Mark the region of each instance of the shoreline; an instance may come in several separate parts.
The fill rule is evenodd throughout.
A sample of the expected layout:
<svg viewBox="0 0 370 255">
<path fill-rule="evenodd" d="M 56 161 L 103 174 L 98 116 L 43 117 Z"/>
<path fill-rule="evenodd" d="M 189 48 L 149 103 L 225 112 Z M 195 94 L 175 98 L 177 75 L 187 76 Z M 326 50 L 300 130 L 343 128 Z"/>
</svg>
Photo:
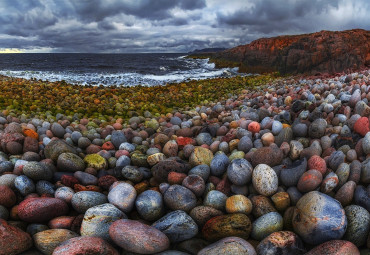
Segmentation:
<svg viewBox="0 0 370 255">
<path fill-rule="evenodd" d="M 4 254 L 17 254 L 27 251 L 36 253 L 75 254 L 85 250 L 109 254 L 177 252 L 205 255 L 231 251 L 265 254 L 285 253 L 321 255 L 332 249 L 335 254 L 357 254 L 370 250 L 370 69 L 340 76 L 308 78 L 267 75 L 215 79 L 153 87 L 108 88 L 35 81 L 0 76 L 0 201 L 0 246 Z M 150 100 L 146 106 L 141 100 Z"/>
</svg>

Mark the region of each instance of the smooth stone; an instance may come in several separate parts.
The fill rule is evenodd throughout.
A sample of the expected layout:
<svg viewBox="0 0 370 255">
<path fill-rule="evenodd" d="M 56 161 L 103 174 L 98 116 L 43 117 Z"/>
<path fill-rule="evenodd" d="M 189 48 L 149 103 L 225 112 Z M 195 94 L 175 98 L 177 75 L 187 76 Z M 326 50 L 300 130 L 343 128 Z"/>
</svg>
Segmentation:
<svg viewBox="0 0 370 255">
<path fill-rule="evenodd" d="M 358 247 L 365 245 L 367 241 L 367 236 L 370 230 L 370 214 L 367 210 L 360 206 L 356 205 L 350 205 L 344 208 L 346 215 L 348 223 L 346 232 L 342 239 L 352 242 Z"/>
<path fill-rule="evenodd" d="M 167 178 L 169 173 L 172 172 L 182 173 L 186 173 L 190 170 L 190 166 L 188 162 L 182 160 L 176 157 L 174 157 L 164 160 L 163 160 L 158 163 L 151 168 L 151 171 L 154 177 L 158 183 L 167 182 L 168 180 Z"/>
<path fill-rule="evenodd" d="M 8 209 L 5 207 L 1 205 L 0 206 L 0 219 L 8 220 L 10 214 L 9 213 Z"/>
<path fill-rule="evenodd" d="M 361 179 L 360 179 L 362 183 L 366 184 L 370 184 L 370 158 L 362 162 L 361 175 Z"/>
<path fill-rule="evenodd" d="M 222 239 L 205 247 L 201 250 L 199 251 L 198 255 L 235 255 L 233 254 L 257 255 L 257 254 L 253 246 L 247 241 L 241 238 L 237 237 L 226 237 Z"/>
<path fill-rule="evenodd" d="M 298 141 L 292 140 L 290 143 L 290 148 L 289 155 L 292 160 L 295 160 L 300 158 L 300 155 L 304 148 L 304 146 Z"/>
<path fill-rule="evenodd" d="M 85 213 L 89 208 L 106 203 L 108 202 L 108 201 L 107 197 L 103 194 L 98 192 L 92 191 L 82 191 L 75 193 L 72 197 L 71 203 L 73 208 L 78 212 L 81 213 Z"/>
<path fill-rule="evenodd" d="M 55 185 L 50 182 L 42 180 L 41 180 L 36 183 L 36 191 L 40 196 L 44 195 L 48 195 L 53 196 L 55 192 Z"/>
<path fill-rule="evenodd" d="M 47 225 L 41 224 L 37 224 L 33 223 L 28 225 L 26 230 L 28 234 L 29 233 L 32 236 L 37 233 L 40 232 L 50 229 L 49 228 Z"/>
<path fill-rule="evenodd" d="M 197 206 L 191 210 L 191 211 L 189 215 L 191 216 L 198 226 L 202 226 L 210 219 L 216 216 L 224 215 L 223 214 L 223 212 L 214 208 L 210 206 Z"/>
<path fill-rule="evenodd" d="M 270 199 L 268 197 L 261 195 L 254 195 L 256 196 L 252 196 L 250 200 L 251 200 L 253 206 L 252 208 L 252 212 L 253 216 L 257 218 L 261 216 L 270 212 L 275 212 L 277 211 Z"/>
<path fill-rule="evenodd" d="M 367 191 L 364 186 L 358 185 L 355 190 L 354 195 L 354 203 L 357 205 L 361 206 L 367 210 L 369 213 L 370 211 L 370 195 Z"/>
<path fill-rule="evenodd" d="M 125 142 L 127 142 L 127 140 L 123 132 L 119 131 L 113 131 L 111 135 L 111 141 L 116 149 L 119 149 L 120 145 Z"/>
<path fill-rule="evenodd" d="M 293 138 L 293 132 L 291 128 L 289 127 L 285 127 L 287 128 L 283 128 L 276 137 L 275 140 L 276 145 L 279 147 L 280 147 L 283 142 L 287 142 L 289 144 L 290 142 Z"/>
<path fill-rule="evenodd" d="M 109 229 L 109 234 L 114 243 L 123 248 L 127 251 L 142 254 L 151 254 L 161 252 L 168 249 L 170 245 L 170 241 L 166 235 L 159 230 L 153 227 L 134 220 L 123 219 L 114 222 Z"/>
<path fill-rule="evenodd" d="M 304 193 L 315 190 L 318 186 L 319 187 L 322 181 L 322 177 L 323 179 L 321 172 L 315 169 L 311 169 L 303 173 L 303 174 L 299 180 L 297 186 L 297 187 L 299 191 Z"/>
<path fill-rule="evenodd" d="M 74 177 L 83 185 L 85 186 L 90 185 L 97 185 L 98 183 L 98 178 L 95 176 L 86 172 L 85 172 L 78 171 L 74 173 Z"/>
<path fill-rule="evenodd" d="M 80 157 L 75 154 L 71 153 L 64 153 L 60 154 L 57 160 L 57 166 L 60 171 L 72 172 L 83 171 L 84 171 L 85 167 L 85 165 L 84 161 Z"/>
<path fill-rule="evenodd" d="M 191 175 L 197 175 L 203 178 L 204 181 L 207 181 L 210 174 L 210 166 L 203 164 L 204 165 L 200 165 L 196 166 L 189 171 L 188 174 Z"/>
<path fill-rule="evenodd" d="M 302 123 L 298 123 L 298 124 L 292 126 L 293 135 L 296 137 L 305 137 L 307 136 L 308 128 L 306 124 Z"/>
<path fill-rule="evenodd" d="M 324 136 L 327 125 L 327 124 L 326 120 L 320 118 L 315 120 L 314 120 L 309 127 L 309 136 L 312 138 L 320 138 L 323 136 Z"/>
<path fill-rule="evenodd" d="M 119 184 L 114 187 L 114 188 L 109 191 L 108 197 L 109 203 L 110 203 L 116 206 L 117 208 L 126 213 L 129 213 L 133 208 L 137 194 L 135 188 L 131 185 L 127 183 L 119 183 Z"/>
<path fill-rule="evenodd" d="M 45 157 L 48 158 L 52 159 L 55 163 L 56 162 L 60 154 L 65 153 L 70 153 L 77 154 L 76 149 L 71 146 L 64 141 L 62 140 L 53 140 L 47 144 L 44 150 Z"/>
<path fill-rule="evenodd" d="M 179 210 L 173 211 L 167 214 L 152 224 L 152 226 L 167 235 L 171 243 L 176 242 L 180 242 L 194 237 L 198 232 L 198 226 L 194 221 L 186 212 Z"/>
<path fill-rule="evenodd" d="M 342 240 L 332 240 L 321 244 L 312 249 L 304 255 L 328 255 L 326 254 L 335 255 L 342 255 L 346 254 L 351 255 L 360 255 L 360 253 L 357 247 L 352 243 L 348 241 Z"/>
<path fill-rule="evenodd" d="M 17 200 L 16 195 L 13 190 L 9 187 L 4 185 L 0 185 L 0 205 L 9 208 L 16 204 Z"/>
<path fill-rule="evenodd" d="M 28 162 L 23 168 L 23 174 L 35 181 L 42 180 L 46 180 L 51 181 L 53 177 L 53 172 L 51 171 L 39 162 L 31 161 L 32 162 Z"/>
<path fill-rule="evenodd" d="M 365 136 L 363 140 L 362 141 L 362 148 L 364 153 L 366 154 L 370 154 L 370 132 L 368 132 Z"/>
<path fill-rule="evenodd" d="M 278 179 L 277 175 L 273 169 L 267 165 L 265 164 L 258 164 L 254 169 L 252 175 L 252 180 L 253 186 L 259 194 L 267 196 L 270 196 L 277 192 L 278 186 Z"/>
<path fill-rule="evenodd" d="M 281 122 L 279 121 L 275 121 L 277 120 L 273 121 L 272 126 L 272 130 L 271 128 L 273 135 L 277 135 L 283 130 L 283 126 Z"/>
<path fill-rule="evenodd" d="M 243 136 L 239 141 L 238 145 L 238 149 L 239 151 L 243 151 L 244 153 L 248 153 L 253 147 L 253 143 L 251 139 L 247 136 Z"/>
<path fill-rule="evenodd" d="M 65 129 L 58 123 L 57 124 L 56 122 L 51 125 L 51 130 L 54 135 L 59 138 L 63 138 L 65 133 L 66 133 Z"/>
<path fill-rule="evenodd" d="M 252 174 L 253 168 L 251 164 L 245 159 L 236 159 L 231 162 L 227 168 L 227 174 L 228 178 L 233 184 L 238 185 L 244 185 L 250 182 L 252 178 Z"/>
<path fill-rule="evenodd" d="M 226 199 L 226 212 L 230 214 L 233 213 L 239 213 L 250 214 L 252 211 L 253 206 L 251 201 L 245 196 L 241 195 L 234 195 Z"/>
<path fill-rule="evenodd" d="M 112 247 L 109 243 L 98 237 L 83 236 L 72 238 L 64 242 L 60 245 L 54 250 L 53 255 L 75 255 L 88 254 L 111 255 L 119 255 L 116 249 Z"/>
<path fill-rule="evenodd" d="M 233 236 L 248 239 L 250 234 L 252 230 L 252 225 L 250 219 L 244 214 L 230 214 L 224 215 L 214 217 L 209 220 L 205 224 L 202 229 L 202 233 L 204 238 L 209 241 L 216 241 L 223 238 Z"/>
<path fill-rule="evenodd" d="M 284 156 L 282 150 L 279 148 L 274 144 L 273 144 L 268 147 L 263 147 L 258 149 L 254 152 L 253 153 L 251 158 L 251 162 L 254 167 L 260 164 L 264 164 L 268 165 L 272 167 L 278 165 L 282 162 Z"/>
<path fill-rule="evenodd" d="M 308 244 L 317 245 L 327 241 L 342 238 L 345 232 L 347 225 L 347 221 L 344 210 L 338 201 L 325 194 L 315 191 L 311 191 L 303 196 L 298 202 L 294 211 L 292 224 L 295 232 Z"/>
<path fill-rule="evenodd" d="M 131 161 L 131 160 L 128 156 L 124 155 L 123 155 L 119 157 L 116 162 L 116 166 L 119 167 L 124 167 L 130 165 Z"/>
<path fill-rule="evenodd" d="M 53 218 L 67 214 L 69 210 L 68 205 L 62 200 L 55 198 L 50 198 L 46 197 L 44 198 L 30 198 L 23 201 L 19 204 L 18 211 L 18 216 L 24 221 L 33 223 L 44 222 L 48 221 Z"/>
<path fill-rule="evenodd" d="M 54 194 L 55 198 L 61 199 L 62 200 L 69 204 L 70 203 L 71 203 L 72 198 L 75 193 L 73 189 L 69 187 L 61 187 L 57 189 Z"/>
<path fill-rule="evenodd" d="M 33 246 L 33 241 L 30 235 L 19 228 L 11 225 L 6 221 L 2 219 L 0 219 L 0 246 L 1 248 L 0 253 L 4 255 L 12 255 L 19 254 L 29 249 Z"/>
<path fill-rule="evenodd" d="M 217 153 L 213 158 L 210 164 L 210 173 L 215 176 L 219 176 L 223 174 L 226 170 L 229 165 L 229 158 L 224 154 L 226 153 Z"/>
<path fill-rule="evenodd" d="M 283 218 L 279 213 L 275 212 L 270 212 L 260 217 L 253 222 L 252 227 L 251 237 L 252 239 L 260 241 L 269 235 L 274 232 L 281 231 L 283 228 Z"/>
<path fill-rule="evenodd" d="M 329 167 L 334 171 L 336 171 L 338 168 L 340 164 L 344 163 L 345 158 L 345 154 L 341 151 L 334 151 L 330 156 L 328 160 L 329 163 Z"/>
<path fill-rule="evenodd" d="M 299 180 L 306 170 L 307 166 L 307 162 L 306 158 L 301 159 L 303 160 L 297 160 L 292 163 L 292 164 L 282 168 L 279 176 L 282 183 L 284 185 L 288 187 L 296 186 L 297 185 Z"/>
<path fill-rule="evenodd" d="M 164 213 L 164 204 L 162 195 L 158 192 L 153 190 L 147 190 L 138 195 L 138 196 L 135 202 L 136 209 L 140 216 L 145 220 L 150 221 L 154 221 L 160 218 Z"/>
<path fill-rule="evenodd" d="M 187 211 L 187 212 L 194 208 L 196 205 L 197 199 L 194 193 L 190 190 L 180 185 L 176 184 L 169 187 L 164 194 L 164 201 L 166 206 L 172 210 L 180 210 Z"/>
<path fill-rule="evenodd" d="M 36 187 L 33 181 L 28 177 L 24 175 L 22 175 L 17 177 L 16 177 L 14 181 L 15 188 L 24 196 L 26 196 L 31 193 L 35 192 L 36 188 Z"/>
<path fill-rule="evenodd" d="M 257 250 L 257 254 L 262 255 L 271 255 L 275 254 L 288 255 L 292 254 L 297 255 L 302 255 L 306 253 L 306 250 L 302 241 L 294 232 L 288 231 L 279 231 L 271 234 L 262 240 L 258 245 L 256 249 Z"/>
<path fill-rule="evenodd" d="M 218 210 L 224 210 L 225 208 L 227 197 L 225 194 L 217 190 L 212 190 L 210 191 L 209 191 L 204 199 L 203 203 L 205 206 L 209 206 L 214 208 Z"/>
<path fill-rule="evenodd" d="M 138 167 L 127 165 L 129 166 L 125 166 L 122 170 L 122 176 L 126 179 L 135 183 L 136 183 L 140 182 L 143 178 L 143 174 L 141 172 Z"/>
<path fill-rule="evenodd" d="M 65 241 L 78 236 L 78 234 L 70 230 L 64 229 L 49 229 L 51 230 L 47 230 L 40 232 L 36 233 L 33 237 L 33 238 L 36 248 L 44 254 L 52 255 L 55 248 Z"/>
<path fill-rule="evenodd" d="M 213 154 L 209 149 L 201 147 L 195 147 L 195 148 L 191 155 L 189 159 L 189 163 L 194 167 L 195 166 L 204 164 L 208 165 L 212 162 L 213 156 Z"/>
<path fill-rule="evenodd" d="M 330 193 L 338 185 L 339 181 L 338 176 L 333 172 L 329 172 L 331 173 L 327 174 L 322 182 L 320 187 L 320 191 L 326 194 Z M 338 200 L 337 197 L 336 199 Z M 343 203 L 342 205 L 344 206 Z"/>
<path fill-rule="evenodd" d="M 183 186 L 187 188 L 191 191 L 198 197 L 202 196 L 204 192 L 205 188 L 205 181 L 200 176 L 196 175 L 188 175 L 182 182 L 182 186 Z"/>
</svg>

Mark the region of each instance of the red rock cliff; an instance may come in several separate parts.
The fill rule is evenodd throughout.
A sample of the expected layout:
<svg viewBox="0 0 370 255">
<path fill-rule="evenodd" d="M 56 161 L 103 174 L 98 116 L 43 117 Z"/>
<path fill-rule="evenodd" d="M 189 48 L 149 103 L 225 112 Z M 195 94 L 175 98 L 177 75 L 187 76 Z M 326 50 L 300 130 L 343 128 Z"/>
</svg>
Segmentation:
<svg viewBox="0 0 370 255">
<path fill-rule="evenodd" d="M 291 36 L 282 36 L 270 38 L 264 38 L 256 40 L 247 45 L 243 45 L 215 54 L 211 59 L 220 66 L 232 64 L 240 66 L 243 71 L 250 72 L 265 72 L 278 71 L 283 74 L 286 73 L 320 73 L 327 72 L 331 73 L 349 70 L 354 70 L 370 66 L 370 31 L 358 29 L 343 31 L 323 31 L 315 33 Z"/>
</svg>

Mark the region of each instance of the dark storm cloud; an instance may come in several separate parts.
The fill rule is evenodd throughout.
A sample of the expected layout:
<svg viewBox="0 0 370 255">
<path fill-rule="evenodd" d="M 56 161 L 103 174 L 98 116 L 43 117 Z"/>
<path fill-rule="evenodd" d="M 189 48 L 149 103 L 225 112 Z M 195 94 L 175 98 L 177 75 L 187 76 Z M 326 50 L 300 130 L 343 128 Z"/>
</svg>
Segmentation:
<svg viewBox="0 0 370 255">
<path fill-rule="evenodd" d="M 78 0 L 0 0 L 0 48 L 18 48 L 27 52 L 184 52 L 191 51 L 197 48 L 220 47 L 233 47 L 240 44 L 244 44 L 261 37 L 267 37 L 279 34 L 291 34 L 313 32 L 323 30 L 339 30 L 355 28 L 370 29 L 368 18 L 370 10 L 370 3 L 366 0 L 351 1 L 341 0 L 230 0 Z"/>
</svg>

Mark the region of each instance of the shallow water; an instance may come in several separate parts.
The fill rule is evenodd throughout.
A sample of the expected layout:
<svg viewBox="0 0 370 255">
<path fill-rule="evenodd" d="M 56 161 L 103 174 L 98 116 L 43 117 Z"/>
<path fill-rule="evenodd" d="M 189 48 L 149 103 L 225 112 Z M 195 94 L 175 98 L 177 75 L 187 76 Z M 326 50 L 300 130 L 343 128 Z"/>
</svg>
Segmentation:
<svg viewBox="0 0 370 255">
<path fill-rule="evenodd" d="M 121 85 L 125 86 L 144 85 L 162 85 L 168 83 L 172 83 L 185 81 L 189 79 L 203 79 L 239 75 L 236 68 L 230 68 L 216 69 L 214 64 L 209 64 L 207 59 L 189 59 L 185 58 L 186 54 L 159 53 L 151 54 L 74 54 L 61 53 L 59 54 L 50 53 L 42 54 L 0 54 L 0 74 L 10 76 L 29 79 L 33 78 L 42 80 L 57 81 L 64 80 L 69 83 L 87 85 Z"/>
</svg>

